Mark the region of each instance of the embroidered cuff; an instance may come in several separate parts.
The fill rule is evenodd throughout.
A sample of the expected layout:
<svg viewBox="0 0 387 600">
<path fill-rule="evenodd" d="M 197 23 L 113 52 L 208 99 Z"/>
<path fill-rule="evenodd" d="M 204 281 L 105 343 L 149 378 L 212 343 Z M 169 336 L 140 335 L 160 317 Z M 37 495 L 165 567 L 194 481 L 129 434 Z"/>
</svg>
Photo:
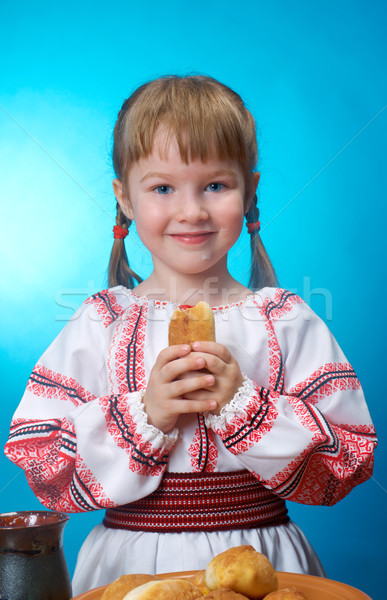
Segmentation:
<svg viewBox="0 0 387 600">
<path fill-rule="evenodd" d="M 129 397 L 130 408 L 132 416 L 138 427 L 138 431 L 142 436 L 144 440 L 151 443 L 153 447 L 164 448 L 169 451 L 177 441 L 179 434 L 178 428 L 173 429 L 170 433 L 166 434 L 148 422 L 147 414 L 144 407 L 143 398 L 146 390 L 141 391 L 133 394 Z"/>
<path fill-rule="evenodd" d="M 229 403 L 222 407 L 219 415 L 215 415 L 211 413 L 205 413 L 205 421 L 207 426 L 215 430 L 218 429 L 225 429 L 227 422 L 229 422 L 232 417 L 246 413 L 247 405 L 252 397 L 257 394 L 255 383 L 245 375 L 243 374 L 244 379 L 243 383 Z"/>
</svg>

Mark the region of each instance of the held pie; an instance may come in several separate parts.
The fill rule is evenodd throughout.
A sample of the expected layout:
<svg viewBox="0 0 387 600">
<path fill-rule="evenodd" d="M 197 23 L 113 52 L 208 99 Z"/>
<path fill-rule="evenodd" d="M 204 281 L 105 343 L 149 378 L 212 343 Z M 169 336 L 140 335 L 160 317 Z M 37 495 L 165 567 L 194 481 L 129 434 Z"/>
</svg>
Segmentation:
<svg viewBox="0 0 387 600">
<path fill-rule="evenodd" d="M 215 323 L 212 308 L 205 302 L 202 301 L 194 306 L 181 309 L 176 309 L 172 315 L 169 326 L 168 339 L 169 345 L 184 344 L 191 344 L 196 341 L 215 341 Z"/>
</svg>

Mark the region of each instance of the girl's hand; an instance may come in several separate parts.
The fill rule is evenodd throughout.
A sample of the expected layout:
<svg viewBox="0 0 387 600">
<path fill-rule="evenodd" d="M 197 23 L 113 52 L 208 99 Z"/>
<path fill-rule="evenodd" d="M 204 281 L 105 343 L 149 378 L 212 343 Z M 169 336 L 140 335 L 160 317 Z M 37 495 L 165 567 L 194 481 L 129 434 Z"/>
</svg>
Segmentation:
<svg viewBox="0 0 387 600">
<path fill-rule="evenodd" d="M 216 342 L 206 342 L 196 342 L 192 344 L 192 357 L 202 357 L 205 361 L 205 366 L 214 377 L 214 384 L 206 389 L 202 389 L 186 394 L 186 398 L 197 402 L 215 400 L 216 402 L 216 407 L 210 411 L 214 414 L 219 414 L 222 407 L 226 405 L 233 397 L 243 383 L 243 376 L 238 363 L 225 346 Z"/>
<path fill-rule="evenodd" d="M 190 345 L 174 345 L 166 348 L 160 352 L 150 374 L 147 389 L 144 395 L 143 400 L 149 423 L 166 433 L 171 432 L 180 414 L 210 411 L 216 408 L 216 399 L 208 395 L 202 398 L 188 398 L 189 394 L 197 392 L 198 390 L 205 391 L 215 384 L 214 375 L 199 372 L 205 365 L 205 358 L 201 355 L 191 352 Z M 183 377 L 186 373 L 190 373 L 190 377 Z"/>
</svg>

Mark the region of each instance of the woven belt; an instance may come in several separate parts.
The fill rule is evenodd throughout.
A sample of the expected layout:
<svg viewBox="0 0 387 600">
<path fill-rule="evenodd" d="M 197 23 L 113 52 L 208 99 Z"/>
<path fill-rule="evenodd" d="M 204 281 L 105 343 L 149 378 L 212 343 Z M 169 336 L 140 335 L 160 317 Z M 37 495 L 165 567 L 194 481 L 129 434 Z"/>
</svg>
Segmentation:
<svg viewBox="0 0 387 600">
<path fill-rule="evenodd" d="M 115 508 L 107 509 L 103 523 L 105 527 L 135 531 L 171 532 L 192 531 L 208 531 L 255 528 L 283 524 L 289 521 L 285 501 L 263 486 L 247 471 L 214 473 L 166 473 L 158 489 L 148 496 L 135 502 Z"/>
</svg>

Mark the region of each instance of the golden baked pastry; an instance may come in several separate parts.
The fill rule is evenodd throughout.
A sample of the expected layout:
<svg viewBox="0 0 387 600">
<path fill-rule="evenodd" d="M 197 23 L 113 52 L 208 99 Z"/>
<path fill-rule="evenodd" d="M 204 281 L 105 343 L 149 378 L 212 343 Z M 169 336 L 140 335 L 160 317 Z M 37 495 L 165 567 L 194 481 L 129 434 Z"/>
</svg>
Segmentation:
<svg viewBox="0 0 387 600">
<path fill-rule="evenodd" d="M 214 590 L 218 588 L 228 588 L 234 591 L 242 594 L 253 600 L 259 600 L 271 592 L 278 589 L 278 583 L 277 576 L 273 567 L 266 556 L 258 552 L 251 545 L 241 545 L 230 549 L 214 557 L 207 566 L 205 574 L 205 584 L 210 590 Z"/>
<path fill-rule="evenodd" d="M 249 600 L 246 596 L 239 593 L 231 590 L 227 588 L 220 588 L 212 591 L 207 595 L 206 600 Z"/>
<path fill-rule="evenodd" d="M 308 600 L 304 593 L 299 590 L 295 587 L 290 587 L 288 588 L 283 588 L 276 591 L 272 592 L 266 596 L 265 596 L 264 600 Z"/>
<path fill-rule="evenodd" d="M 146 583 L 132 590 L 125 596 L 123 600 L 195 600 L 204 597 L 198 587 L 191 582 L 184 579 L 166 579 L 164 580 L 154 581 Z"/>
<path fill-rule="evenodd" d="M 215 323 L 212 308 L 205 302 L 201 301 L 193 307 L 182 309 L 176 309 L 172 315 L 169 326 L 168 339 L 169 345 L 184 344 L 191 344 L 196 341 L 215 341 Z"/>
<path fill-rule="evenodd" d="M 201 570 L 191 576 L 187 577 L 187 579 L 196 585 L 204 595 L 207 595 L 210 591 L 205 584 L 205 570 Z"/>
<path fill-rule="evenodd" d="M 129 575 L 124 575 L 119 578 L 106 587 L 101 597 L 101 600 L 122 600 L 128 592 L 137 587 L 148 582 L 158 580 L 157 576 L 146 574 L 127 574 Z"/>
</svg>

